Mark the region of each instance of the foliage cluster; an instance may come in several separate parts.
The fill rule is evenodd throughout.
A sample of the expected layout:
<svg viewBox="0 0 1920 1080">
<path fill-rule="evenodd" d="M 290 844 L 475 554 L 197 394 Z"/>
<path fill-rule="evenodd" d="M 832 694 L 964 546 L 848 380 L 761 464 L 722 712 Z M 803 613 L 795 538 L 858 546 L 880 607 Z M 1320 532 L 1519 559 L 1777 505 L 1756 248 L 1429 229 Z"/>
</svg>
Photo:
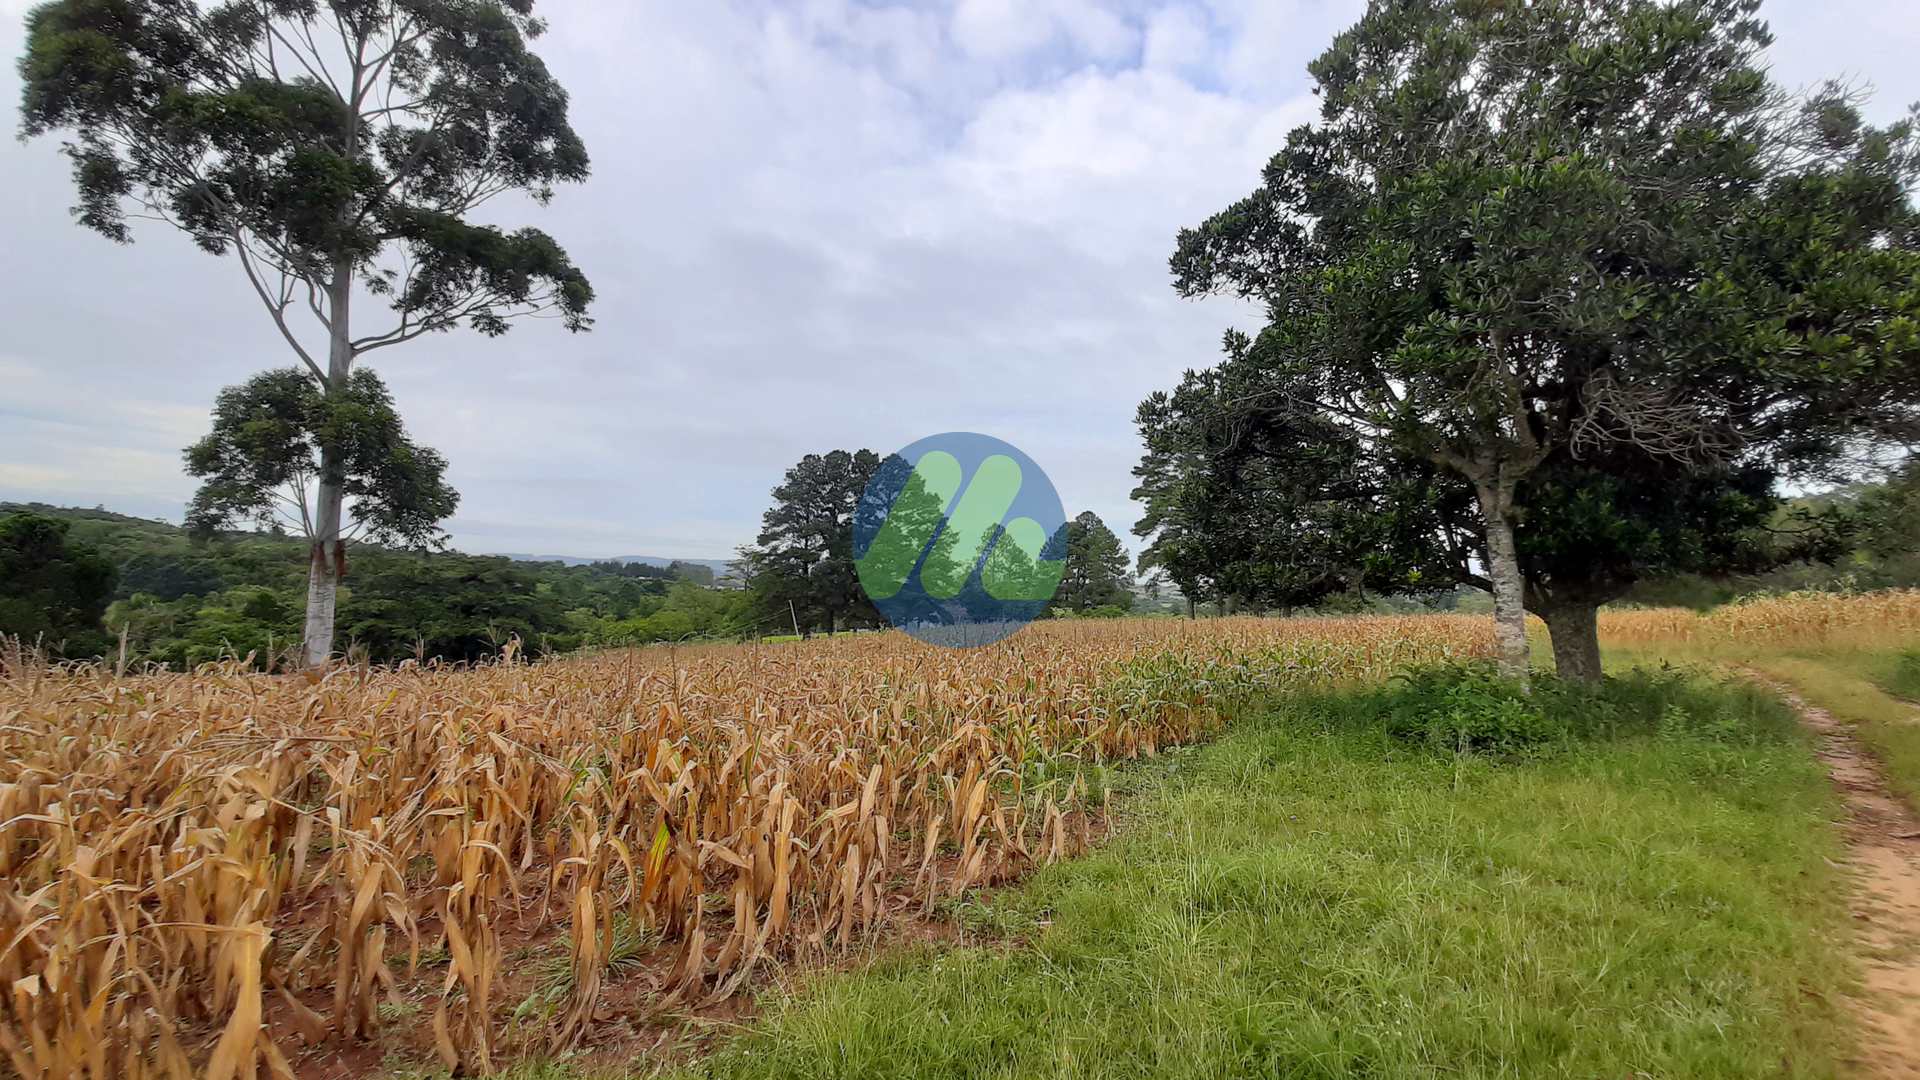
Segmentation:
<svg viewBox="0 0 1920 1080">
<path fill-rule="evenodd" d="M 1127 585 L 1131 579 L 1130 558 L 1118 538 L 1093 511 L 1083 511 L 1066 524 L 1065 570 L 1049 611 L 1056 613 L 1065 611 L 1088 616 L 1113 611 L 1124 613 L 1130 610 L 1132 599 Z"/>
<path fill-rule="evenodd" d="M 97 655 L 107 647 L 99 622 L 114 588 L 115 566 L 85 543 L 69 542 L 69 523 L 39 514 L 23 513 L 0 517 L 0 632 L 65 656 Z"/>
<path fill-rule="evenodd" d="M 1749 567 L 1707 576 L 1695 573 L 1678 573 L 1636 584 L 1624 598 L 1633 603 L 1707 608 L 1757 593 L 1787 593 L 1803 591 L 1851 592 L 1920 587 L 1920 459 L 1907 459 L 1878 479 L 1852 482 L 1827 491 L 1784 501 L 1767 526 L 1781 536 L 1803 534 L 1810 524 L 1828 523 L 1839 526 L 1830 542 L 1815 546 L 1819 558 L 1791 558 L 1782 565 Z M 1788 546 L 1789 555 L 1807 553 Z"/>
</svg>

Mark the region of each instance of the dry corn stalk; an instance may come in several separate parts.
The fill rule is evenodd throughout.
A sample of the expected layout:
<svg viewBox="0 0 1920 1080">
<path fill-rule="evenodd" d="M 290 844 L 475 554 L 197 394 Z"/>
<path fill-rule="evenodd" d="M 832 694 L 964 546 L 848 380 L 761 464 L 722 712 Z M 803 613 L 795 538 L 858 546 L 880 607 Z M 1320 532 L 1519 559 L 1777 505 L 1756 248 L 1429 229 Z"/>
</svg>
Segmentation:
<svg viewBox="0 0 1920 1080">
<path fill-rule="evenodd" d="M 1314 681 L 1378 678 L 1409 662 L 1485 653 L 1485 622 L 1471 618 L 1132 620 L 1037 625 L 996 646 L 952 652 L 886 633 L 791 645 L 633 650 L 555 662 L 338 669 L 319 679 L 261 675 L 227 663 L 184 673 L 117 674 L 111 667 L 0 663 L 0 1019 L 0 1048 L 22 1077 L 280 1076 L 306 1047 L 373 1034 L 384 1002 L 430 986 L 432 1044 L 449 1067 L 483 1071 L 494 1064 L 505 1011 L 502 932 L 558 942 L 567 954 L 565 993 L 552 1013 L 547 1044 L 561 1048 L 588 1038 L 604 1010 L 618 923 L 656 945 L 643 979 L 659 999 L 707 1000 L 734 992 L 762 961 L 839 950 L 909 899 L 924 904 L 1084 850 L 1105 792 L 1087 780 L 1107 764 L 1209 735 L 1234 698 Z M 423 950 L 445 954 L 445 972 L 421 971 Z"/>
</svg>

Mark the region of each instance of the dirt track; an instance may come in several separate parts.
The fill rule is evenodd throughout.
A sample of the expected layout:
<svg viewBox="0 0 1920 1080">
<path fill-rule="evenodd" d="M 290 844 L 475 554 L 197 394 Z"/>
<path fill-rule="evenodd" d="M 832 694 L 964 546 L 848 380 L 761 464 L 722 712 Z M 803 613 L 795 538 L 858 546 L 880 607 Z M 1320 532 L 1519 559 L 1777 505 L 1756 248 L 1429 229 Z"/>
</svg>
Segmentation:
<svg viewBox="0 0 1920 1080">
<path fill-rule="evenodd" d="M 1878 762 L 1863 750 L 1848 726 L 1772 679 L 1761 679 L 1781 691 L 1818 739 L 1817 750 L 1845 804 L 1846 863 L 1856 882 L 1848 903 L 1861 947 L 1864 993 L 1848 1003 L 1861 1021 L 1862 1042 L 1853 1060 L 1861 1077 L 1920 1078 L 1920 816 L 1890 792 Z"/>
</svg>

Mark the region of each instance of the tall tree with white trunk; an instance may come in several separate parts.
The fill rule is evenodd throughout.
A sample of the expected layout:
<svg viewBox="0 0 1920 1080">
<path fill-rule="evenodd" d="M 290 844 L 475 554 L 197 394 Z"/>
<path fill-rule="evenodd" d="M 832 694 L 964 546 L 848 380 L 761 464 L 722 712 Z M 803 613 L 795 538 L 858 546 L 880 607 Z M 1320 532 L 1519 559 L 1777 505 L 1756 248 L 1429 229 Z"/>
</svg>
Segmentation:
<svg viewBox="0 0 1920 1080">
<path fill-rule="evenodd" d="M 538 229 L 505 230 L 469 219 L 487 201 L 514 191 L 544 205 L 557 182 L 584 180 L 588 154 L 567 121 L 567 95 L 527 46 L 544 29 L 525 0 L 239 0 L 204 6 L 192 0 L 54 0 L 30 12 L 22 71 L 22 134 L 71 133 L 62 150 L 73 163 L 79 223 L 121 243 L 131 239 L 129 217 L 156 219 L 187 232 L 208 253 L 231 256 L 330 411 L 351 414 L 356 362 L 369 352 L 463 325 L 496 337 L 517 317 L 547 314 L 574 331 L 587 329 L 592 288 L 559 245 Z M 335 602 L 353 521 L 350 426 L 318 429 L 311 504 L 302 508 L 311 538 L 304 662 L 323 665 L 332 652 Z M 390 309 L 377 326 L 365 319 L 365 300 Z"/>
<path fill-rule="evenodd" d="M 321 539 L 311 496 L 321 472 L 322 455 L 329 451 L 343 503 L 352 507 L 351 523 L 343 527 L 330 553 L 329 580 L 335 584 L 346 575 L 345 544 L 354 539 L 423 549 L 445 547 L 445 535 L 439 524 L 457 507 L 458 495 L 444 480 L 446 462 L 440 454 L 409 439 L 382 380 L 368 367 L 353 371 L 343 392 L 326 393 L 303 368 L 289 367 L 261 373 L 244 384 L 224 389 L 215 400 L 213 431 L 184 452 L 188 473 L 203 479 L 185 517 L 190 529 L 203 534 L 249 521 L 265 528 L 296 531 L 312 545 Z M 310 567 L 309 618 L 332 605 L 318 606 Z M 304 659 L 318 664 L 325 654 Z"/>
</svg>

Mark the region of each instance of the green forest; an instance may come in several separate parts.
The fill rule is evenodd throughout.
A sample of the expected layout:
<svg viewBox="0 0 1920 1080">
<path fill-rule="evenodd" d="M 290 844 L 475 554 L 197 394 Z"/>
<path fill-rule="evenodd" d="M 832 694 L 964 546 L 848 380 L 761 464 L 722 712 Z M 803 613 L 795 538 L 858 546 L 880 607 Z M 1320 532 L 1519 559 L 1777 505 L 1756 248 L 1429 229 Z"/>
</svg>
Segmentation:
<svg viewBox="0 0 1920 1080">
<path fill-rule="evenodd" d="M 263 666 L 298 645 L 307 580 L 304 542 L 294 537 L 233 530 L 203 539 L 178 526 L 97 509 L 67 509 L 38 504 L 0 503 L 0 555 L 9 569 L 0 588 L 0 631 L 70 659 L 120 654 L 123 631 L 127 659 L 183 667 L 247 655 Z M 433 657 L 461 662 L 497 654 L 516 637 L 529 655 L 597 647 L 737 636 L 747 631 L 744 593 L 696 585 L 701 567 L 673 569 L 630 563 L 602 562 L 579 566 L 356 544 L 340 607 L 340 627 L 347 655 L 379 663 Z M 46 595 L 66 595 L 65 604 L 46 603 Z"/>
<path fill-rule="evenodd" d="M 708 564 L 679 561 L 665 567 L 609 560 L 577 565 L 414 547 L 354 544 L 341 590 L 338 623 L 345 657 L 374 664 L 418 660 L 472 661 L 498 655 L 510 644 L 527 656 L 658 643 L 735 640 L 878 628 L 883 622 L 864 597 L 851 590 L 852 518 L 800 497 L 796 477 L 817 472 L 822 462 L 873 458 L 838 451 L 806 457 L 776 490 L 767 520 L 800 524 L 795 532 L 773 526 L 742 554 L 746 580 L 719 587 Z M 57 657 L 184 669 L 233 658 L 261 667 L 285 667 L 295 659 L 308 583 L 305 541 L 292 535 L 229 529 L 197 529 L 95 509 L 0 501 L 0 633 Z M 1132 596 L 1128 558 L 1117 537 L 1090 511 L 1068 525 L 1068 571 L 1050 615 L 1108 617 L 1172 607 L 1173 599 Z M 867 474 L 842 469 L 845 498 L 828 501 L 850 507 Z"/>
</svg>

